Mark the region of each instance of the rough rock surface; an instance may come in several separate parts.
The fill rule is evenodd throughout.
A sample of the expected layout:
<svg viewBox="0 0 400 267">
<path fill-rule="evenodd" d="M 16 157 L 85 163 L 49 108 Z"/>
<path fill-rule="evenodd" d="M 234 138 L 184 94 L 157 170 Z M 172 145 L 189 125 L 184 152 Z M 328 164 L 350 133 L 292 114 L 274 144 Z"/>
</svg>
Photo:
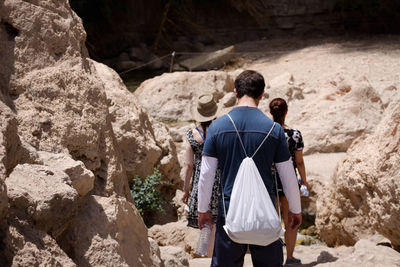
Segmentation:
<svg viewBox="0 0 400 267">
<path fill-rule="evenodd" d="M 184 72 L 166 73 L 160 76 L 144 81 L 134 93 L 140 103 L 148 112 L 151 116 L 159 120 L 167 121 L 189 121 L 193 119 L 190 111 L 196 97 L 202 94 L 209 93 L 213 94 L 215 99 L 219 101 L 227 92 L 232 92 L 234 87 L 233 82 L 233 78 L 229 73 L 221 71 L 211 71 L 207 72 Z"/>
<path fill-rule="evenodd" d="M 300 130 L 306 138 L 307 144 L 304 149 L 305 154 L 319 153 L 345 152 L 355 139 L 365 133 L 371 133 L 381 117 L 382 110 L 384 109 L 379 93 L 374 89 L 366 78 L 362 77 L 347 81 L 342 78 L 338 77 L 338 81 L 332 81 L 332 83 L 328 83 L 324 89 L 306 94 L 306 89 L 304 84 L 299 84 L 293 75 L 288 73 L 284 73 L 270 81 L 270 87 L 265 91 L 270 97 L 264 97 L 260 104 L 260 109 L 269 114 L 269 103 L 273 98 L 280 97 L 285 99 L 289 104 L 289 110 L 287 124 Z"/>
<path fill-rule="evenodd" d="M 39 230 L 33 229 L 28 226 L 18 225 L 19 226 L 10 225 L 7 230 L 5 241 L 7 245 L 4 249 L 4 253 L 9 256 L 12 260 L 7 262 L 3 262 L 2 266 L 64 266 L 68 267 L 77 266 L 58 245 L 54 239 L 46 233 Z"/>
<path fill-rule="evenodd" d="M 206 53 L 203 55 L 187 59 L 178 64 L 183 67 L 189 71 L 204 71 L 218 69 L 222 67 L 226 64 L 232 59 L 234 50 L 234 46 L 229 46 L 229 47 L 219 50 L 212 52 Z"/>
<path fill-rule="evenodd" d="M 150 248 L 145 225 L 133 204 L 128 185 L 127 173 L 121 147 L 130 143 L 119 144 L 116 133 L 122 125 L 114 125 L 109 95 L 116 74 L 106 69 L 99 73 L 95 63 L 88 58 L 85 43 L 86 35 L 80 19 L 71 9 L 67 0 L 53 1 L 0 0 L 0 138 L 0 228 L 1 246 L 8 249 L 0 251 L 0 264 L 62 266 L 110 265 L 115 266 L 162 266 L 162 262 Z M 159 148 L 158 157 L 148 165 L 152 168 L 159 163 L 168 175 L 175 172 L 179 174 L 174 157 L 174 147 L 167 129 L 157 125 L 160 129 L 150 137 Z M 82 244 L 77 251 L 72 251 L 71 244 Z M 147 120 L 146 128 L 153 129 L 152 121 Z M 91 216 L 104 209 L 100 218 Z M 77 224 L 85 233 L 75 230 Z M 139 143 L 139 150 L 148 144 Z M 82 218 L 87 225 L 78 224 Z M 89 227 L 99 231 L 94 234 Z M 137 107 L 137 113 L 145 115 Z M 115 90 L 125 89 L 122 85 Z M 129 140 L 135 143 L 135 136 Z M 122 105 L 118 108 L 130 109 Z M 102 79 L 100 75 L 109 75 Z M 116 83 L 121 83 L 119 77 Z"/>
<path fill-rule="evenodd" d="M 69 155 L 59 153 L 57 154 L 41 151 L 38 154 L 40 160 L 43 164 L 52 168 L 61 170 L 66 173 L 69 177 L 70 181 L 67 182 L 71 186 L 77 191 L 80 196 L 84 196 L 93 189 L 94 183 L 94 176 L 92 172 L 86 169 L 86 168 L 82 162 L 73 160 Z"/>
<path fill-rule="evenodd" d="M 55 237 L 59 236 L 66 228 L 74 216 L 77 209 L 77 201 L 78 194 L 75 189 L 68 185 L 71 181 L 67 174 L 54 168 L 38 165 L 23 164 L 17 166 L 6 180 L 7 190 L 10 206 L 10 217 L 25 220 L 31 224 L 36 228 Z"/>
<path fill-rule="evenodd" d="M 373 232 L 377 232 L 389 239 L 396 248 L 400 249 L 400 234 L 398 230 L 400 226 L 400 170 L 399 166 L 400 160 L 400 98 L 396 98 L 387 109 L 381 121 L 372 134 L 359 139 L 352 145 L 343 161 L 338 166 L 334 180 L 320 199 L 316 224 L 320 231 L 321 236 L 328 245 L 344 244 L 352 245 L 362 237 Z"/>
<path fill-rule="evenodd" d="M 74 222 L 66 232 L 66 234 L 59 238 L 58 242 L 63 249 L 69 255 L 74 255 L 74 260 L 78 266 L 156 266 L 151 258 L 152 252 L 147 236 L 147 229 L 134 205 L 123 198 L 113 197 L 89 196 L 85 205 L 77 215 Z"/>
<path fill-rule="evenodd" d="M 183 249 L 187 253 L 193 257 L 197 242 L 200 232 L 199 230 L 187 226 L 187 221 L 183 220 L 179 221 L 162 225 L 155 225 L 150 228 L 148 235 L 152 238 L 157 241 L 158 245 L 163 246 L 177 246 Z"/>
<path fill-rule="evenodd" d="M 95 66 L 99 80 L 103 82 L 110 105 L 109 110 L 114 131 L 117 143 L 120 148 L 126 171 L 129 179 L 133 179 L 134 175 L 138 175 L 143 178 L 152 173 L 155 166 L 159 166 L 164 178 L 172 183 L 168 190 L 174 192 L 176 188 L 181 182 L 179 178 L 180 167 L 177 158 L 176 148 L 168 129 L 166 126 L 159 122 L 152 120 L 138 103 L 137 99 L 128 91 L 119 76 L 112 70 L 106 66 L 100 63 L 92 62 Z"/>
<path fill-rule="evenodd" d="M 187 257 L 186 254 L 182 248 L 173 246 L 163 246 L 165 247 L 160 247 L 160 254 L 165 266 L 166 267 L 178 267 L 189 266 L 189 262 Z"/>
<path fill-rule="evenodd" d="M 288 124 L 301 130 L 303 135 L 307 137 L 307 145 L 304 150 L 305 154 L 319 153 L 345 152 L 355 139 L 365 133 L 371 133 L 376 125 L 380 121 L 381 115 L 388 103 L 386 95 L 393 95 L 396 89 L 380 92 L 374 88 L 369 80 L 364 76 L 348 79 L 340 74 L 335 75 L 319 90 L 310 90 L 304 82 L 297 81 L 293 74 L 286 72 L 266 82 L 268 87 L 263 98 L 260 102 L 259 108 L 266 113 L 269 113 L 268 103 L 275 97 L 283 97 L 289 102 L 289 109 Z M 147 110 L 151 116 L 157 119 L 167 121 L 190 121 L 192 118 L 190 110 L 195 103 L 196 96 L 206 93 L 213 93 L 215 98 L 220 101 L 221 107 L 230 97 L 230 93 L 233 89 L 233 81 L 240 72 L 236 70 L 235 72 L 202 72 L 194 73 L 178 72 L 170 74 L 164 74 L 144 82 L 134 93 L 140 102 Z M 223 109 L 222 114 L 229 111 L 229 107 Z"/>
</svg>

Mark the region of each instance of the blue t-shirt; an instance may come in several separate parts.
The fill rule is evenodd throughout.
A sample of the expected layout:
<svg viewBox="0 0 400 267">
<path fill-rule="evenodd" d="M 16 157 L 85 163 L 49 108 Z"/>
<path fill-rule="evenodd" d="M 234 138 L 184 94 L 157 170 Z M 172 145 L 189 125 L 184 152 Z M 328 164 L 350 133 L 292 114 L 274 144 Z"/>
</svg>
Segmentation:
<svg viewBox="0 0 400 267">
<path fill-rule="evenodd" d="M 228 116 L 224 115 L 212 123 L 208 130 L 203 151 L 203 155 L 217 158 L 221 174 L 221 182 L 224 190 L 225 204 L 228 212 L 230 196 L 237 172 L 242 161 L 246 157 L 234 127 Z M 246 150 L 247 156 L 251 157 L 270 130 L 274 122 L 256 107 L 241 107 L 233 108 L 229 113 L 233 120 L 240 135 Z M 271 164 L 287 161 L 290 157 L 283 129 L 279 124 L 275 124 L 273 131 L 253 158 L 266 187 L 272 199 L 274 198 L 274 191 L 275 181 L 271 174 Z M 223 207 L 220 200 L 219 213 L 223 215 Z"/>
</svg>

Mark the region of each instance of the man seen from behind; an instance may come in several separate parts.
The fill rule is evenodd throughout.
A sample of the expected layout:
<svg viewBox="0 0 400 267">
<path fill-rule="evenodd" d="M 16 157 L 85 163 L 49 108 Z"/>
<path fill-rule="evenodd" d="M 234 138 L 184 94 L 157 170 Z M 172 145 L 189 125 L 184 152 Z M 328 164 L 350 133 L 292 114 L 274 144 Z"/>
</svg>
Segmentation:
<svg viewBox="0 0 400 267">
<path fill-rule="evenodd" d="M 221 187 L 223 191 L 224 201 L 227 213 L 229 209 L 229 204 L 233 186 L 237 172 L 242 161 L 246 157 L 234 127 L 228 116 L 225 115 L 213 122 L 209 128 L 203 151 L 201 170 L 198 188 L 198 221 L 200 230 L 205 223 L 212 223 L 208 209 L 216 170 L 219 165 L 221 172 Z M 244 147 L 248 155 L 252 155 L 261 143 L 273 126 L 273 121 L 257 108 L 264 92 L 265 83 L 262 75 L 254 71 L 246 70 L 236 78 L 234 91 L 239 103 L 229 113 L 235 124 L 243 142 Z M 299 189 L 283 130 L 280 126 L 276 125 L 253 159 L 257 167 L 273 203 L 275 198 L 273 189 L 276 184 L 271 174 L 271 165 L 275 164 L 282 182 L 284 192 L 289 202 L 289 219 L 291 227 L 298 227 L 302 222 Z M 220 197 L 219 208 L 219 214 L 217 222 L 215 242 L 211 267 L 230 267 L 243 266 L 245 253 L 250 249 L 253 267 L 282 266 L 283 260 L 282 242 L 280 239 L 266 246 L 236 243 L 229 238 L 223 228 L 225 221 L 222 199 Z"/>
</svg>

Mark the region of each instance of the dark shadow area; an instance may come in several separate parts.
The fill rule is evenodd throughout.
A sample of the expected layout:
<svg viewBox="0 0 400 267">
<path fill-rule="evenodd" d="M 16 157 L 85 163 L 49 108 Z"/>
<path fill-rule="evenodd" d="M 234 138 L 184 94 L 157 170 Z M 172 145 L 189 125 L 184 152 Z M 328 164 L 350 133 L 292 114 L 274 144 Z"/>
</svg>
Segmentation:
<svg viewBox="0 0 400 267">
<path fill-rule="evenodd" d="M 66 230 L 56 239 L 57 243 L 60 247 L 76 264 L 80 263 L 79 267 L 80 266 L 92 266 L 84 257 L 84 253 L 90 248 L 92 240 L 94 236 L 98 236 L 103 239 L 107 239 L 107 238 L 110 233 L 106 231 L 104 231 L 110 223 L 106 214 L 102 206 L 97 203 L 93 197 L 86 196 L 82 201 L 83 203 L 78 212 L 78 215 Z M 79 235 L 79 233 L 74 229 L 84 226 L 82 223 L 78 221 L 80 219 L 79 214 L 80 212 L 82 217 L 88 220 L 95 218 L 97 228 L 93 226 L 85 226 L 85 232 L 81 228 L 81 233 L 85 233 L 84 237 Z M 96 229 L 100 226 L 104 226 L 103 232 L 99 231 L 102 229 Z M 75 244 L 79 244 L 80 251 L 75 248 Z M 83 213 L 84 210 L 90 211 L 84 214 Z"/>
<path fill-rule="evenodd" d="M 138 69 L 140 70 L 131 71 L 121 75 L 120 76 L 124 83 L 127 87 L 129 91 L 133 93 L 140 85 L 142 82 L 146 80 L 170 71 L 168 69 L 152 70 L 148 70 L 144 69 L 142 70 Z"/>
<path fill-rule="evenodd" d="M 297 266 L 310 267 L 315 266 L 319 264 L 334 262 L 338 260 L 338 259 L 339 258 L 335 257 L 328 252 L 326 251 L 322 251 L 318 257 L 317 256 L 317 260 L 308 264 L 304 264 L 290 265 L 293 266 Z"/>
<path fill-rule="evenodd" d="M 204 50 L 204 46 L 212 44 L 226 45 L 251 40 L 256 40 L 294 36 L 301 39 L 312 36 L 329 36 L 363 34 L 400 34 L 400 0 L 385 1 L 377 0 L 325 0 L 311 1 L 307 0 L 297 1 L 290 4 L 275 0 L 266 1 L 262 0 L 247 1 L 225 0 L 206 1 L 194 0 L 189 1 L 169 0 L 151 0 L 147 1 L 131 0 L 122 0 L 117 2 L 109 0 L 71 0 L 70 4 L 74 11 L 82 18 L 87 34 L 87 46 L 91 57 L 98 61 L 118 55 L 127 48 L 144 44 L 159 56 L 172 51 L 184 52 Z"/>
<path fill-rule="evenodd" d="M 15 37 L 20 33 L 17 29 L 7 22 L 1 19 L 0 26 L 0 79 L 0 101 L 3 102 L 15 112 L 15 108 L 12 99 L 14 96 L 10 95 L 10 90 L 9 85 L 11 77 L 15 70 L 14 67 L 15 60 L 14 57 Z"/>
</svg>

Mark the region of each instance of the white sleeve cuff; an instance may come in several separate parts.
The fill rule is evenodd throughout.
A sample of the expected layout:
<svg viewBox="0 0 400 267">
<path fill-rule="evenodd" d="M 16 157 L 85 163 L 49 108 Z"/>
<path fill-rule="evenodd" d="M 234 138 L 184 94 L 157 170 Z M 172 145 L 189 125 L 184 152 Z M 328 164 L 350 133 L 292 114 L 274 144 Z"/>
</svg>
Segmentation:
<svg viewBox="0 0 400 267">
<path fill-rule="evenodd" d="M 284 193 L 288 201 L 289 205 L 289 210 L 293 213 L 297 214 L 301 213 L 301 206 L 300 195 L 297 178 L 294 169 L 293 164 L 291 158 L 287 161 L 278 163 L 275 163 L 277 169 L 281 180 Z"/>
<path fill-rule="evenodd" d="M 203 213 L 208 211 L 211 198 L 213 185 L 216 172 L 218 164 L 218 159 L 213 157 L 206 156 L 202 155 L 202 161 L 200 171 L 200 175 L 198 185 L 198 211 Z"/>
</svg>

